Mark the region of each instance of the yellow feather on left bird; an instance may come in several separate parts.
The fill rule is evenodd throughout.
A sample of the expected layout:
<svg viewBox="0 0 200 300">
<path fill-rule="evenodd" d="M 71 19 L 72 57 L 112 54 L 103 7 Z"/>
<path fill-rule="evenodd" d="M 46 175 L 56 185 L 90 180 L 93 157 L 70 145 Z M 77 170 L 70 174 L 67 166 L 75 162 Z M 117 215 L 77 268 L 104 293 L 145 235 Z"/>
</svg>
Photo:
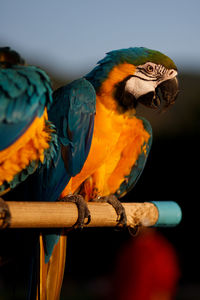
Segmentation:
<svg viewBox="0 0 200 300">
<path fill-rule="evenodd" d="M 51 139 L 50 132 L 48 132 L 48 127 L 46 123 L 48 117 L 46 109 L 41 117 L 36 116 L 34 120 L 29 127 L 22 136 L 19 137 L 15 142 L 5 149 L 0 152 L 0 186 L 5 181 L 12 181 L 16 174 L 24 169 L 29 165 L 31 161 L 40 161 L 42 164 L 44 160 L 44 151 L 49 148 L 49 142 Z"/>
</svg>

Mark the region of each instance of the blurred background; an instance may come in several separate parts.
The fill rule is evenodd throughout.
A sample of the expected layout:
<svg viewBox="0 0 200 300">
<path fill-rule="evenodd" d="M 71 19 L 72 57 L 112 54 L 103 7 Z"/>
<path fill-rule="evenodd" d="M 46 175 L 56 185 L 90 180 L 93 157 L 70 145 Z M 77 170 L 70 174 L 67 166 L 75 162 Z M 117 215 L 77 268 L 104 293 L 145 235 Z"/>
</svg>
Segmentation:
<svg viewBox="0 0 200 300">
<path fill-rule="evenodd" d="M 111 295 L 116 286 L 116 277 L 135 281 L 139 280 L 137 274 L 130 275 L 131 271 L 126 268 L 130 263 L 124 262 L 123 257 L 133 257 L 143 255 L 151 248 L 157 259 L 159 255 L 159 246 L 164 242 L 166 254 L 173 269 L 168 273 L 176 289 L 174 299 L 183 300 L 193 300 L 200 299 L 200 261 L 199 257 L 200 245 L 198 240 L 199 234 L 198 213 L 199 173 L 199 147 L 198 140 L 200 132 L 200 45 L 199 33 L 200 25 L 199 13 L 200 9 L 200 0 L 171 0 L 165 1 L 153 0 L 149 1 L 119 0 L 83 0 L 32 1 L 20 0 L 16 1 L 6 0 L 0 0 L 0 46 L 9 46 L 19 52 L 27 62 L 41 67 L 48 73 L 52 80 L 54 89 L 89 72 L 95 65 L 108 51 L 121 48 L 143 46 L 163 52 L 174 60 L 179 70 L 180 94 L 176 103 L 170 110 L 163 114 L 142 109 L 138 111 L 151 122 L 154 134 L 153 146 L 145 169 L 137 185 L 131 193 L 122 200 L 125 201 L 176 200 L 183 210 L 183 218 L 181 223 L 177 228 L 160 229 L 153 233 L 158 237 L 158 247 L 155 241 L 154 248 L 140 245 L 145 251 L 137 252 L 139 239 L 144 233 L 135 238 L 131 237 L 127 231 L 117 231 L 113 229 L 85 229 L 81 232 L 70 232 L 69 239 L 65 275 L 61 299 L 118 299 Z M 0 262 L 0 299 L 23 299 L 23 290 L 20 291 L 21 282 L 16 278 L 12 279 L 15 283 L 15 297 L 10 286 L 13 263 L 9 258 Z M 166 257 L 161 257 L 158 263 L 165 274 Z M 146 265 L 142 264 L 137 268 L 146 269 Z M 14 252 L 14 246 L 10 240 L 10 246 Z M 152 273 L 155 268 L 156 261 L 152 268 Z M 159 299 L 173 299 L 160 297 Z M 142 299 L 135 296 L 136 300 Z M 141 287 L 138 282 L 137 288 Z"/>
</svg>

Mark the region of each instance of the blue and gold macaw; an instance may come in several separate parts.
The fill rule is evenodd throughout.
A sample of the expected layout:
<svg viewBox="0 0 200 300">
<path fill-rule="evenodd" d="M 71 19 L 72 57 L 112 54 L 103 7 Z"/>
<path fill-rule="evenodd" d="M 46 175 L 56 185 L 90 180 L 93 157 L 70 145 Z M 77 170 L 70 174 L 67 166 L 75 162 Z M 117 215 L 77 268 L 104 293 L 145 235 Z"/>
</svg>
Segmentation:
<svg viewBox="0 0 200 300">
<path fill-rule="evenodd" d="M 150 108 L 155 109 L 160 107 L 162 97 L 167 107 L 174 103 L 178 93 L 177 68 L 171 59 L 157 51 L 141 48 L 131 48 L 109 52 L 105 58 L 98 63 L 97 67 L 84 77 L 56 90 L 53 94 L 53 104 L 48 112 L 49 120 L 56 126 L 60 148 L 58 159 L 53 166 L 63 166 L 46 170 L 42 179 L 44 185 L 40 194 L 43 199 L 54 201 L 58 198 L 67 201 L 74 201 L 80 207 L 78 225 L 83 226 L 84 218 L 91 219 L 87 206 L 83 205 L 81 199 L 88 201 L 105 201 L 113 205 L 118 215 L 118 224 L 126 225 L 126 214 L 118 199 L 132 189 L 142 172 L 151 146 L 152 138 L 152 130 L 148 121 L 140 117 L 136 113 L 138 103 L 142 103 Z M 53 235 L 43 236 L 44 248 L 44 255 L 49 272 L 42 262 L 44 284 L 40 282 L 47 299 L 59 299 L 59 289 L 54 289 L 55 293 L 47 288 L 45 282 L 49 282 L 49 286 L 61 286 L 59 283 L 63 275 L 63 271 L 65 251 L 60 250 L 66 247 L 66 236 Z M 68 172 L 68 178 L 61 177 L 60 169 Z M 59 271 L 52 267 L 51 260 L 57 262 L 56 267 Z"/>
<path fill-rule="evenodd" d="M 16 187 L 33 173 L 39 167 L 49 162 L 54 154 L 54 150 L 56 146 L 56 138 L 54 126 L 48 122 L 47 110 L 52 102 L 52 90 L 50 81 L 45 72 L 38 68 L 33 66 L 27 66 L 18 53 L 6 47 L 0 48 L 0 197 Z M 4 224 L 8 221 L 9 215 L 6 210 L 6 206 L 1 199 L 0 206 L 1 216 L 5 215 Z"/>
<path fill-rule="evenodd" d="M 152 141 L 152 131 L 149 122 L 143 118 L 137 116 L 137 105 L 141 103 L 153 109 L 160 108 L 162 97 L 167 107 L 174 103 L 178 93 L 177 68 L 171 59 L 160 52 L 144 48 L 129 48 L 109 52 L 90 73 L 84 77 L 56 90 L 53 94 L 53 102 L 48 111 L 48 121 L 55 126 L 57 142 L 50 157 L 43 166 L 38 168 L 25 182 L 20 185 L 25 199 L 37 201 L 56 201 L 57 199 L 75 202 L 79 208 L 79 215 L 77 226 L 83 227 L 85 218 L 90 222 L 90 214 L 86 204 L 87 201 L 105 201 L 113 205 L 118 215 L 118 223 L 126 226 L 126 215 L 122 205 L 118 199 L 124 195 L 133 188 L 142 172 L 148 156 Z M 32 288 L 31 295 L 37 294 L 38 299 L 59 299 L 60 291 L 64 270 L 66 246 L 66 235 L 60 235 L 61 231 L 40 235 L 40 270 L 38 287 L 36 293 Z"/>
</svg>

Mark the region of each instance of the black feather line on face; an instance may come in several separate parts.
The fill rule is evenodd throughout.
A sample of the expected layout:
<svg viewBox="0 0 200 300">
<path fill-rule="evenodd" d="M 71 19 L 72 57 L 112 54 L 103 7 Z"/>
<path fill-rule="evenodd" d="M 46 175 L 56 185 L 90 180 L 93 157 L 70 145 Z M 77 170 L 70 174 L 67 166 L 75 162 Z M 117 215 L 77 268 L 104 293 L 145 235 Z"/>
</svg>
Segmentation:
<svg viewBox="0 0 200 300">
<path fill-rule="evenodd" d="M 126 82 L 132 77 L 134 77 L 131 75 L 127 77 L 122 81 L 115 85 L 115 88 L 113 96 L 116 101 L 118 105 L 119 111 L 123 113 L 129 110 L 136 108 L 137 104 L 138 104 L 136 98 L 129 92 L 125 91 Z"/>
</svg>

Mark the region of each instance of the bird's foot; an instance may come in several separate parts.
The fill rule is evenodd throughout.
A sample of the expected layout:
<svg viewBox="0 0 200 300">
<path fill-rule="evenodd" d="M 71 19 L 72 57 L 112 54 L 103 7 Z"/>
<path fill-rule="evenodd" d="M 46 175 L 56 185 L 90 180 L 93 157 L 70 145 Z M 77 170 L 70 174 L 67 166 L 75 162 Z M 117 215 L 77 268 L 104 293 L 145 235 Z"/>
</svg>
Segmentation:
<svg viewBox="0 0 200 300">
<path fill-rule="evenodd" d="M 123 206 L 116 196 L 114 195 L 107 195 L 109 196 L 99 197 L 94 199 L 91 201 L 98 202 L 105 202 L 111 204 L 115 210 L 117 214 L 117 226 L 119 226 L 126 227 L 127 223 L 127 218 L 125 210 Z"/>
<path fill-rule="evenodd" d="M 87 225 L 90 223 L 91 219 L 90 211 L 89 210 L 86 202 L 82 196 L 80 195 L 68 195 L 61 199 L 60 200 L 60 201 L 69 202 L 75 203 L 78 209 L 78 217 L 77 221 L 73 227 L 76 228 L 81 228 L 81 229 L 85 226 L 83 225 Z M 86 221 L 85 223 L 85 219 L 87 219 Z"/>
<path fill-rule="evenodd" d="M 9 208 L 5 201 L 1 198 L 0 199 L 0 229 L 3 229 L 9 226 L 10 224 L 11 215 L 9 209 Z"/>
</svg>

